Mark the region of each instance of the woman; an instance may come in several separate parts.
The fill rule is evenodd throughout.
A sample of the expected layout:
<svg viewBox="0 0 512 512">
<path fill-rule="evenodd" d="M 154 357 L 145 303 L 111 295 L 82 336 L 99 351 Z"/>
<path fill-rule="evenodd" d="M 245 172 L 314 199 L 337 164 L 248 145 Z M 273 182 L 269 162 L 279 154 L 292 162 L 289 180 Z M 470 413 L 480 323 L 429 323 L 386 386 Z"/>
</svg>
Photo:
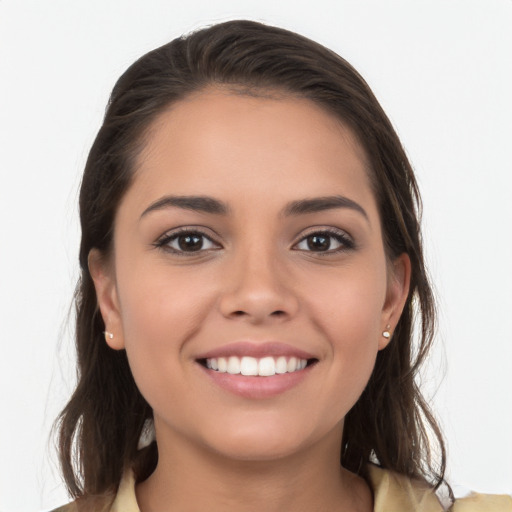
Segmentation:
<svg viewBox="0 0 512 512">
<path fill-rule="evenodd" d="M 445 449 L 440 431 L 413 379 L 430 346 L 434 324 L 434 304 L 423 261 L 418 218 L 419 197 L 413 173 L 392 126 L 363 79 L 343 59 L 319 45 L 291 32 L 243 20 L 217 25 L 172 42 L 142 57 L 118 80 L 85 169 L 80 198 L 82 237 L 80 259 L 82 274 L 77 293 L 77 342 L 79 374 L 77 389 L 60 418 L 60 449 L 64 478 L 75 501 L 64 510 L 158 511 L 175 510 L 394 510 L 443 510 L 435 492 L 444 483 Z M 511 510 L 511 500 L 490 497 L 485 510 Z M 455 503 L 454 510 L 471 510 L 476 497 Z M 413 318 L 418 318 L 419 341 L 412 342 Z"/>
</svg>

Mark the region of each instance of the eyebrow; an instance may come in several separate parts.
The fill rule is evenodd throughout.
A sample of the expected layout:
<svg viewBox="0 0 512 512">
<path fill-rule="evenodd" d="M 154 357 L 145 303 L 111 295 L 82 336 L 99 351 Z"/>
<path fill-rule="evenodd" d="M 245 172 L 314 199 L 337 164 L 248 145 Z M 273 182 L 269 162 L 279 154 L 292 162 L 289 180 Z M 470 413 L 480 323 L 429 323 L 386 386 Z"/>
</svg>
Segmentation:
<svg viewBox="0 0 512 512">
<path fill-rule="evenodd" d="M 346 197 L 338 195 L 298 200 L 287 204 L 283 211 L 284 216 L 293 216 L 314 213 L 326 210 L 341 208 L 347 208 L 355 211 L 363 215 L 367 221 L 369 218 L 363 207 L 356 202 Z"/>
<path fill-rule="evenodd" d="M 171 195 L 165 196 L 153 203 L 141 213 L 141 218 L 151 212 L 168 208 L 173 207 L 204 213 L 219 215 L 227 215 L 231 210 L 227 204 L 208 196 L 176 196 Z M 295 216 L 314 213 L 332 209 L 347 208 L 360 213 L 366 220 L 370 220 L 364 208 L 354 201 L 344 196 L 336 195 L 308 199 L 304 199 L 293 201 L 287 204 L 282 211 L 282 215 L 286 217 Z"/>
<path fill-rule="evenodd" d="M 230 209 L 225 203 L 211 197 L 205 196 L 166 196 L 153 203 L 141 213 L 141 218 L 153 211 L 165 209 L 171 207 L 175 207 L 204 213 L 220 215 L 225 215 L 229 213 Z"/>
</svg>

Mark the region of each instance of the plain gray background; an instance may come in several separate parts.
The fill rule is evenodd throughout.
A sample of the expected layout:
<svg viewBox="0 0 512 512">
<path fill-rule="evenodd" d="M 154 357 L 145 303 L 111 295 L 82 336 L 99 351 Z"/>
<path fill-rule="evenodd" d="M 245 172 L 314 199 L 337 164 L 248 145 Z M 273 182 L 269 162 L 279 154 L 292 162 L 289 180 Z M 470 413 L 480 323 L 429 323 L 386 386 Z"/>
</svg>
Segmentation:
<svg viewBox="0 0 512 512">
<path fill-rule="evenodd" d="M 71 392 L 74 383 L 72 327 L 65 323 L 77 274 L 78 231 L 76 202 L 80 175 L 114 81 L 139 55 L 181 34 L 210 23 L 236 18 L 251 18 L 294 30 L 325 44 L 349 60 L 367 79 L 398 131 L 417 172 L 424 199 L 424 222 L 426 251 L 441 310 L 437 348 L 422 380 L 445 429 L 449 450 L 449 479 L 460 493 L 464 487 L 487 492 L 512 493 L 512 204 L 511 197 L 512 127 L 512 0 L 360 0 L 211 1 L 117 0 L 0 0 L 0 392 L 0 512 L 49 509 L 67 501 L 55 467 L 55 456 L 48 439 L 51 423 Z"/>
</svg>

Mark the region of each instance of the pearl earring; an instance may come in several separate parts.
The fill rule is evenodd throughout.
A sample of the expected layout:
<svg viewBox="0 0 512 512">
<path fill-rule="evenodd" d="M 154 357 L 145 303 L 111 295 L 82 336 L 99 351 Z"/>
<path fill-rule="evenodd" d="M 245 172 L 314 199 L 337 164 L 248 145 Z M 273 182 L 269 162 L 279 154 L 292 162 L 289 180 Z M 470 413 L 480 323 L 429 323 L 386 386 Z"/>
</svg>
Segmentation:
<svg viewBox="0 0 512 512">
<path fill-rule="evenodd" d="M 391 336 L 391 334 L 389 330 L 390 329 L 390 325 L 389 324 L 386 326 L 386 330 L 382 332 L 382 336 L 387 339 L 389 339 Z"/>
<path fill-rule="evenodd" d="M 108 341 L 113 339 L 114 338 L 114 334 L 107 331 L 104 331 L 105 340 L 108 342 Z"/>
<path fill-rule="evenodd" d="M 149 418 L 144 422 L 141 433 L 139 439 L 137 449 L 140 450 L 148 446 L 156 440 L 156 436 L 155 431 L 153 419 Z"/>
</svg>

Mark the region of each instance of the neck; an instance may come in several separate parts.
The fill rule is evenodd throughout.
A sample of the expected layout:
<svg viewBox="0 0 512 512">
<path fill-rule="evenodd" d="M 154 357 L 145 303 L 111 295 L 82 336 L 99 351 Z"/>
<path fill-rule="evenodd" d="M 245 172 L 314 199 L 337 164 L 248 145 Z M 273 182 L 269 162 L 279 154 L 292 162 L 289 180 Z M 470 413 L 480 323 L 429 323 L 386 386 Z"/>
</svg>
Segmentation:
<svg viewBox="0 0 512 512">
<path fill-rule="evenodd" d="M 318 510 L 362 512 L 372 511 L 372 499 L 370 490 L 362 479 L 342 468 L 339 462 L 339 444 L 333 447 L 331 442 L 324 440 L 298 453 L 272 461 L 257 461 L 235 460 L 201 449 L 181 438 L 179 442 L 174 438 L 172 445 L 167 446 L 165 440 L 159 441 L 159 460 L 156 470 L 148 479 L 137 486 L 136 493 L 141 512 L 168 512 L 206 510 L 213 512 L 247 512 L 257 510 L 275 512 L 284 510 L 305 511 Z"/>
</svg>

